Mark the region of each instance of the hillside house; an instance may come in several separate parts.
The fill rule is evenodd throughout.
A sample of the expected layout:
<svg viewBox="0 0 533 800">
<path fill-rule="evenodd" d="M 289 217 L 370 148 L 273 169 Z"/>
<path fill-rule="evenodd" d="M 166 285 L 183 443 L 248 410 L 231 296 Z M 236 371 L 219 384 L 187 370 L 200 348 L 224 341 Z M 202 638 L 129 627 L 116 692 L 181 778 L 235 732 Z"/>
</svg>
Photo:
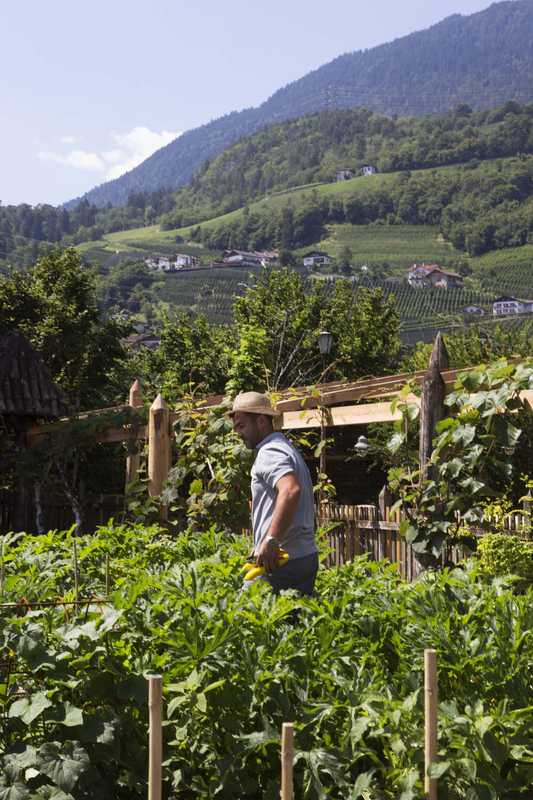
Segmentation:
<svg viewBox="0 0 533 800">
<path fill-rule="evenodd" d="M 366 176 L 371 175 L 377 173 L 377 169 L 375 166 L 371 165 L 365 165 L 361 167 L 360 172 L 361 176 Z"/>
<path fill-rule="evenodd" d="M 197 257 L 187 254 L 177 254 L 176 258 L 174 263 L 177 268 L 190 268 L 198 265 L 199 262 Z"/>
<path fill-rule="evenodd" d="M 493 315 L 502 316 L 516 314 L 533 313 L 533 300 L 528 300 L 518 299 L 511 296 L 502 296 L 493 301 L 492 305 L 493 309 Z"/>
<path fill-rule="evenodd" d="M 175 266 L 171 260 L 167 257 L 156 257 L 145 258 L 145 263 L 148 268 L 154 270 L 166 272 L 171 272 L 175 270 Z"/>
<path fill-rule="evenodd" d="M 277 262 L 279 257 L 278 251 L 250 251 L 228 250 L 223 252 L 222 265 L 226 266 L 251 267 L 267 266 Z"/>
<path fill-rule="evenodd" d="M 459 274 L 443 270 L 436 264 L 418 264 L 414 263 L 409 269 L 407 279 L 409 285 L 415 288 L 423 288 L 434 287 L 446 289 L 455 288 L 461 288 L 463 285 L 463 278 Z"/>
<path fill-rule="evenodd" d="M 354 177 L 354 171 L 350 169 L 346 168 L 345 169 L 341 169 L 336 172 L 336 182 L 348 180 Z"/>
<path fill-rule="evenodd" d="M 331 264 L 333 259 L 326 252 L 318 251 L 311 251 L 304 255 L 303 260 L 303 265 L 306 267 L 311 267 L 318 266 L 327 265 Z"/>
<path fill-rule="evenodd" d="M 122 343 L 125 347 L 134 351 L 138 351 L 142 348 L 146 348 L 153 351 L 157 349 L 161 341 L 160 337 L 151 333 L 143 333 L 139 334 L 133 334 L 122 340 Z"/>
</svg>

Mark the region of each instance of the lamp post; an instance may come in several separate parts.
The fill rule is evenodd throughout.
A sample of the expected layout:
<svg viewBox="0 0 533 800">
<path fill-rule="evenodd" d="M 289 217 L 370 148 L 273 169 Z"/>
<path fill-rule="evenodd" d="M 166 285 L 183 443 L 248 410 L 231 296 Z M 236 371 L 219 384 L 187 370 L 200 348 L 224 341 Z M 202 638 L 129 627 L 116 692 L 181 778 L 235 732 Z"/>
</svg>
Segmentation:
<svg viewBox="0 0 533 800">
<path fill-rule="evenodd" d="M 325 476 L 326 474 L 326 427 L 325 412 L 323 407 L 320 408 L 320 441 L 319 472 L 321 476 Z M 319 351 L 322 357 L 322 378 L 326 370 L 327 358 L 331 351 L 333 336 L 331 332 L 324 330 L 319 333 L 318 340 Z M 319 505 L 321 505 L 324 498 L 322 488 L 319 494 Z"/>
<path fill-rule="evenodd" d="M 322 356 L 323 368 L 325 370 L 326 360 L 331 350 L 333 340 L 333 336 L 331 332 L 324 330 L 319 333 L 318 340 L 319 350 Z"/>
<path fill-rule="evenodd" d="M 358 437 L 357 443 L 354 446 L 354 450 L 357 457 L 364 459 L 367 455 L 370 448 L 367 438 L 363 435 Z"/>
</svg>

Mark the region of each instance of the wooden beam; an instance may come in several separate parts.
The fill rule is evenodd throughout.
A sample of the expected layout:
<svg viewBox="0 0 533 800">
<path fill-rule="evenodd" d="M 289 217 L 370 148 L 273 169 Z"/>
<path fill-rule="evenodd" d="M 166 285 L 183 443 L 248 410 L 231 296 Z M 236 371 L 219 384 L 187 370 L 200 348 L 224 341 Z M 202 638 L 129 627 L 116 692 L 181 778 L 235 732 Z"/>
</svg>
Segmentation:
<svg viewBox="0 0 533 800">
<path fill-rule="evenodd" d="M 381 422 L 393 422 L 402 418 L 399 410 L 392 412 L 390 402 L 378 402 L 376 403 L 334 407 L 329 410 L 328 427 L 335 427 L 353 425 L 363 425 Z M 320 408 L 300 411 L 290 411 L 283 413 L 282 429 L 297 429 L 320 428 L 321 420 Z M 421 399 L 413 395 L 409 395 L 406 399 L 410 402 L 419 404 Z"/>
<path fill-rule="evenodd" d="M 130 441 L 140 441 L 148 439 L 148 426 L 143 425 L 132 428 L 123 428 L 109 429 L 95 436 L 95 442 L 106 443 L 112 443 Z"/>
</svg>

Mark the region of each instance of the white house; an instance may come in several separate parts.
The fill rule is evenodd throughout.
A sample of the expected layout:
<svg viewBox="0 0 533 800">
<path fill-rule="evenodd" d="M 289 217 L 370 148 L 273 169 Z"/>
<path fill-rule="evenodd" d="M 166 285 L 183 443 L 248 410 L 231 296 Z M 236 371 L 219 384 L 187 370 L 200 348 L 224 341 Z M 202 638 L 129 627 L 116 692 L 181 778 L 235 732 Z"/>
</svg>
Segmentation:
<svg viewBox="0 0 533 800">
<path fill-rule="evenodd" d="M 354 171 L 345 167 L 344 169 L 337 170 L 336 175 L 336 182 L 348 180 L 354 177 Z"/>
<path fill-rule="evenodd" d="M 515 298 L 511 296 L 502 296 L 493 301 L 493 315 L 505 315 L 529 313 L 533 313 L 533 300 L 523 300 Z"/>
<path fill-rule="evenodd" d="M 374 174 L 377 172 L 377 168 L 375 166 L 371 165 L 365 165 L 361 167 L 360 171 L 361 175 L 366 176 Z"/>
<path fill-rule="evenodd" d="M 186 254 L 177 254 L 176 258 L 174 263 L 177 268 L 190 267 L 195 267 L 198 263 L 198 259 L 194 256 Z"/>
<path fill-rule="evenodd" d="M 328 265 L 332 263 L 332 259 L 326 252 L 318 251 L 311 251 L 304 255 L 303 260 L 303 265 L 306 267 L 312 267 L 320 265 Z"/>
<path fill-rule="evenodd" d="M 223 253 L 222 263 L 227 266 L 246 266 L 250 267 L 265 266 L 278 262 L 279 254 L 277 250 L 271 251 L 252 251 L 228 250 Z"/>
<path fill-rule="evenodd" d="M 409 268 L 407 280 L 410 285 L 416 288 L 424 288 L 433 286 L 439 288 L 460 288 L 463 284 L 463 278 L 456 273 L 450 272 L 443 270 L 436 264 L 415 264 Z"/>
<path fill-rule="evenodd" d="M 175 267 L 173 263 L 169 258 L 165 257 L 151 257 L 144 260 L 149 269 L 157 270 L 166 272 L 170 272 L 174 271 Z"/>
</svg>

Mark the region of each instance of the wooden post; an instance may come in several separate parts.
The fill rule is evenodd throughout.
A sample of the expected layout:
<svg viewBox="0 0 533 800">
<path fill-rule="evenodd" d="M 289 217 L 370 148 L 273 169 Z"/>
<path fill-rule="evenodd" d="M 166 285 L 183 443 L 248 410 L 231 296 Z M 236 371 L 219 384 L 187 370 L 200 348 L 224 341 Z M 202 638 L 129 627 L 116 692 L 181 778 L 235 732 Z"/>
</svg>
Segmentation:
<svg viewBox="0 0 533 800">
<path fill-rule="evenodd" d="M 148 675 L 149 687 L 149 754 L 148 777 L 148 800 L 161 800 L 162 792 L 162 675 Z"/>
<path fill-rule="evenodd" d="M 105 559 L 105 590 L 106 598 L 108 598 L 111 590 L 110 571 L 110 567 L 109 554 L 106 554 Z"/>
<path fill-rule="evenodd" d="M 393 500 L 393 496 L 388 487 L 386 483 L 380 492 L 378 500 L 379 514 L 379 518 L 382 520 L 388 520 L 389 516 L 389 510 Z"/>
<path fill-rule="evenodd" d="M 428 477 L 428 464 L 432 451 L 432 441 L 434 437 L 437 423 L 445 416 L 444 400 L 445 396 L 445 385 L 441 375 L 441 370 L 447 369 L 449 365 L 449 360 L 442 334 L 438 332 L 430 358 L 428 369 L 423 381 L 420 411 L 420 430 L 419 451 L 420 477 L 421 481 Z"/>
<path fill-rule="evenodd" d="M 73 557 L 74 579 L 74 584 L 75 600 L 78 601 L 79 593 L 79 573 L 78 566 L 77 545 L 75 537 L 73 540 Z"/>
<path fill-rule="evenodd" d="M 438 695 L 437 672 L 437 652 L 433 649 L 425 649 L 424 654 L 425 682 L 425 795 L 428 800 L 437 800 L 437 779 L 429 778 L 427 773 L 430 762 L 436 761 L 438 752 L 437 745 L 437 717 Z"/>
<path fill-rule="evenodd" d="M 0 597 L 3 598 L 4 594 L 5 577 L 4 554 L 4 539 L 0 543 Z"/>
<path fill-rule="evenodd" d="M 319 459 L 319 463 L 320 483 L 322 484 L 325 479 L 327 467 L 326 452 L 327 431 L 326 426 L 326 417 L 323 407 L 320 411 L 320 443 L 321 447 Z M 319 504 L 319 508 L 321 508 L 326 497 L 322 487 L 321 487 L 318 499 Z"/>
<path fill-rule="evenodd" d="M 140 465 L 140 454 L 137 452 L 128 456 L 126 462 L 126 484 L 130 483 L 136 478 Z M 128 403 L 131 408 L 139 408 L 143 406 L 142 390 L 140 382 L 137 378 L 130 388 Z M 138 451 L 138 444 L 136 441 L 135 446 Z"/>
<path fill-rule="evenodd" d="M 148 438 L 148 464 L 149 494 L 153 497 L 159 496 L 162 491 L 170 469 L 171 440 L 170 435 L 170 417 L 169 410 L 162 396 L 158 395 L 150 408 Z M 166 508 L 162 506 L 162 516 L 166 519 Z"/>
<path fill-rule="evenodd" d="M 293 790 L 293 772 L 294 750 L 294 728 L 293 723 L 283 723 L 282 728 L 281 753 L 281 792 L 280 794 L 281 800 L 293 800 L 294 795 Z"/>
</svg>

